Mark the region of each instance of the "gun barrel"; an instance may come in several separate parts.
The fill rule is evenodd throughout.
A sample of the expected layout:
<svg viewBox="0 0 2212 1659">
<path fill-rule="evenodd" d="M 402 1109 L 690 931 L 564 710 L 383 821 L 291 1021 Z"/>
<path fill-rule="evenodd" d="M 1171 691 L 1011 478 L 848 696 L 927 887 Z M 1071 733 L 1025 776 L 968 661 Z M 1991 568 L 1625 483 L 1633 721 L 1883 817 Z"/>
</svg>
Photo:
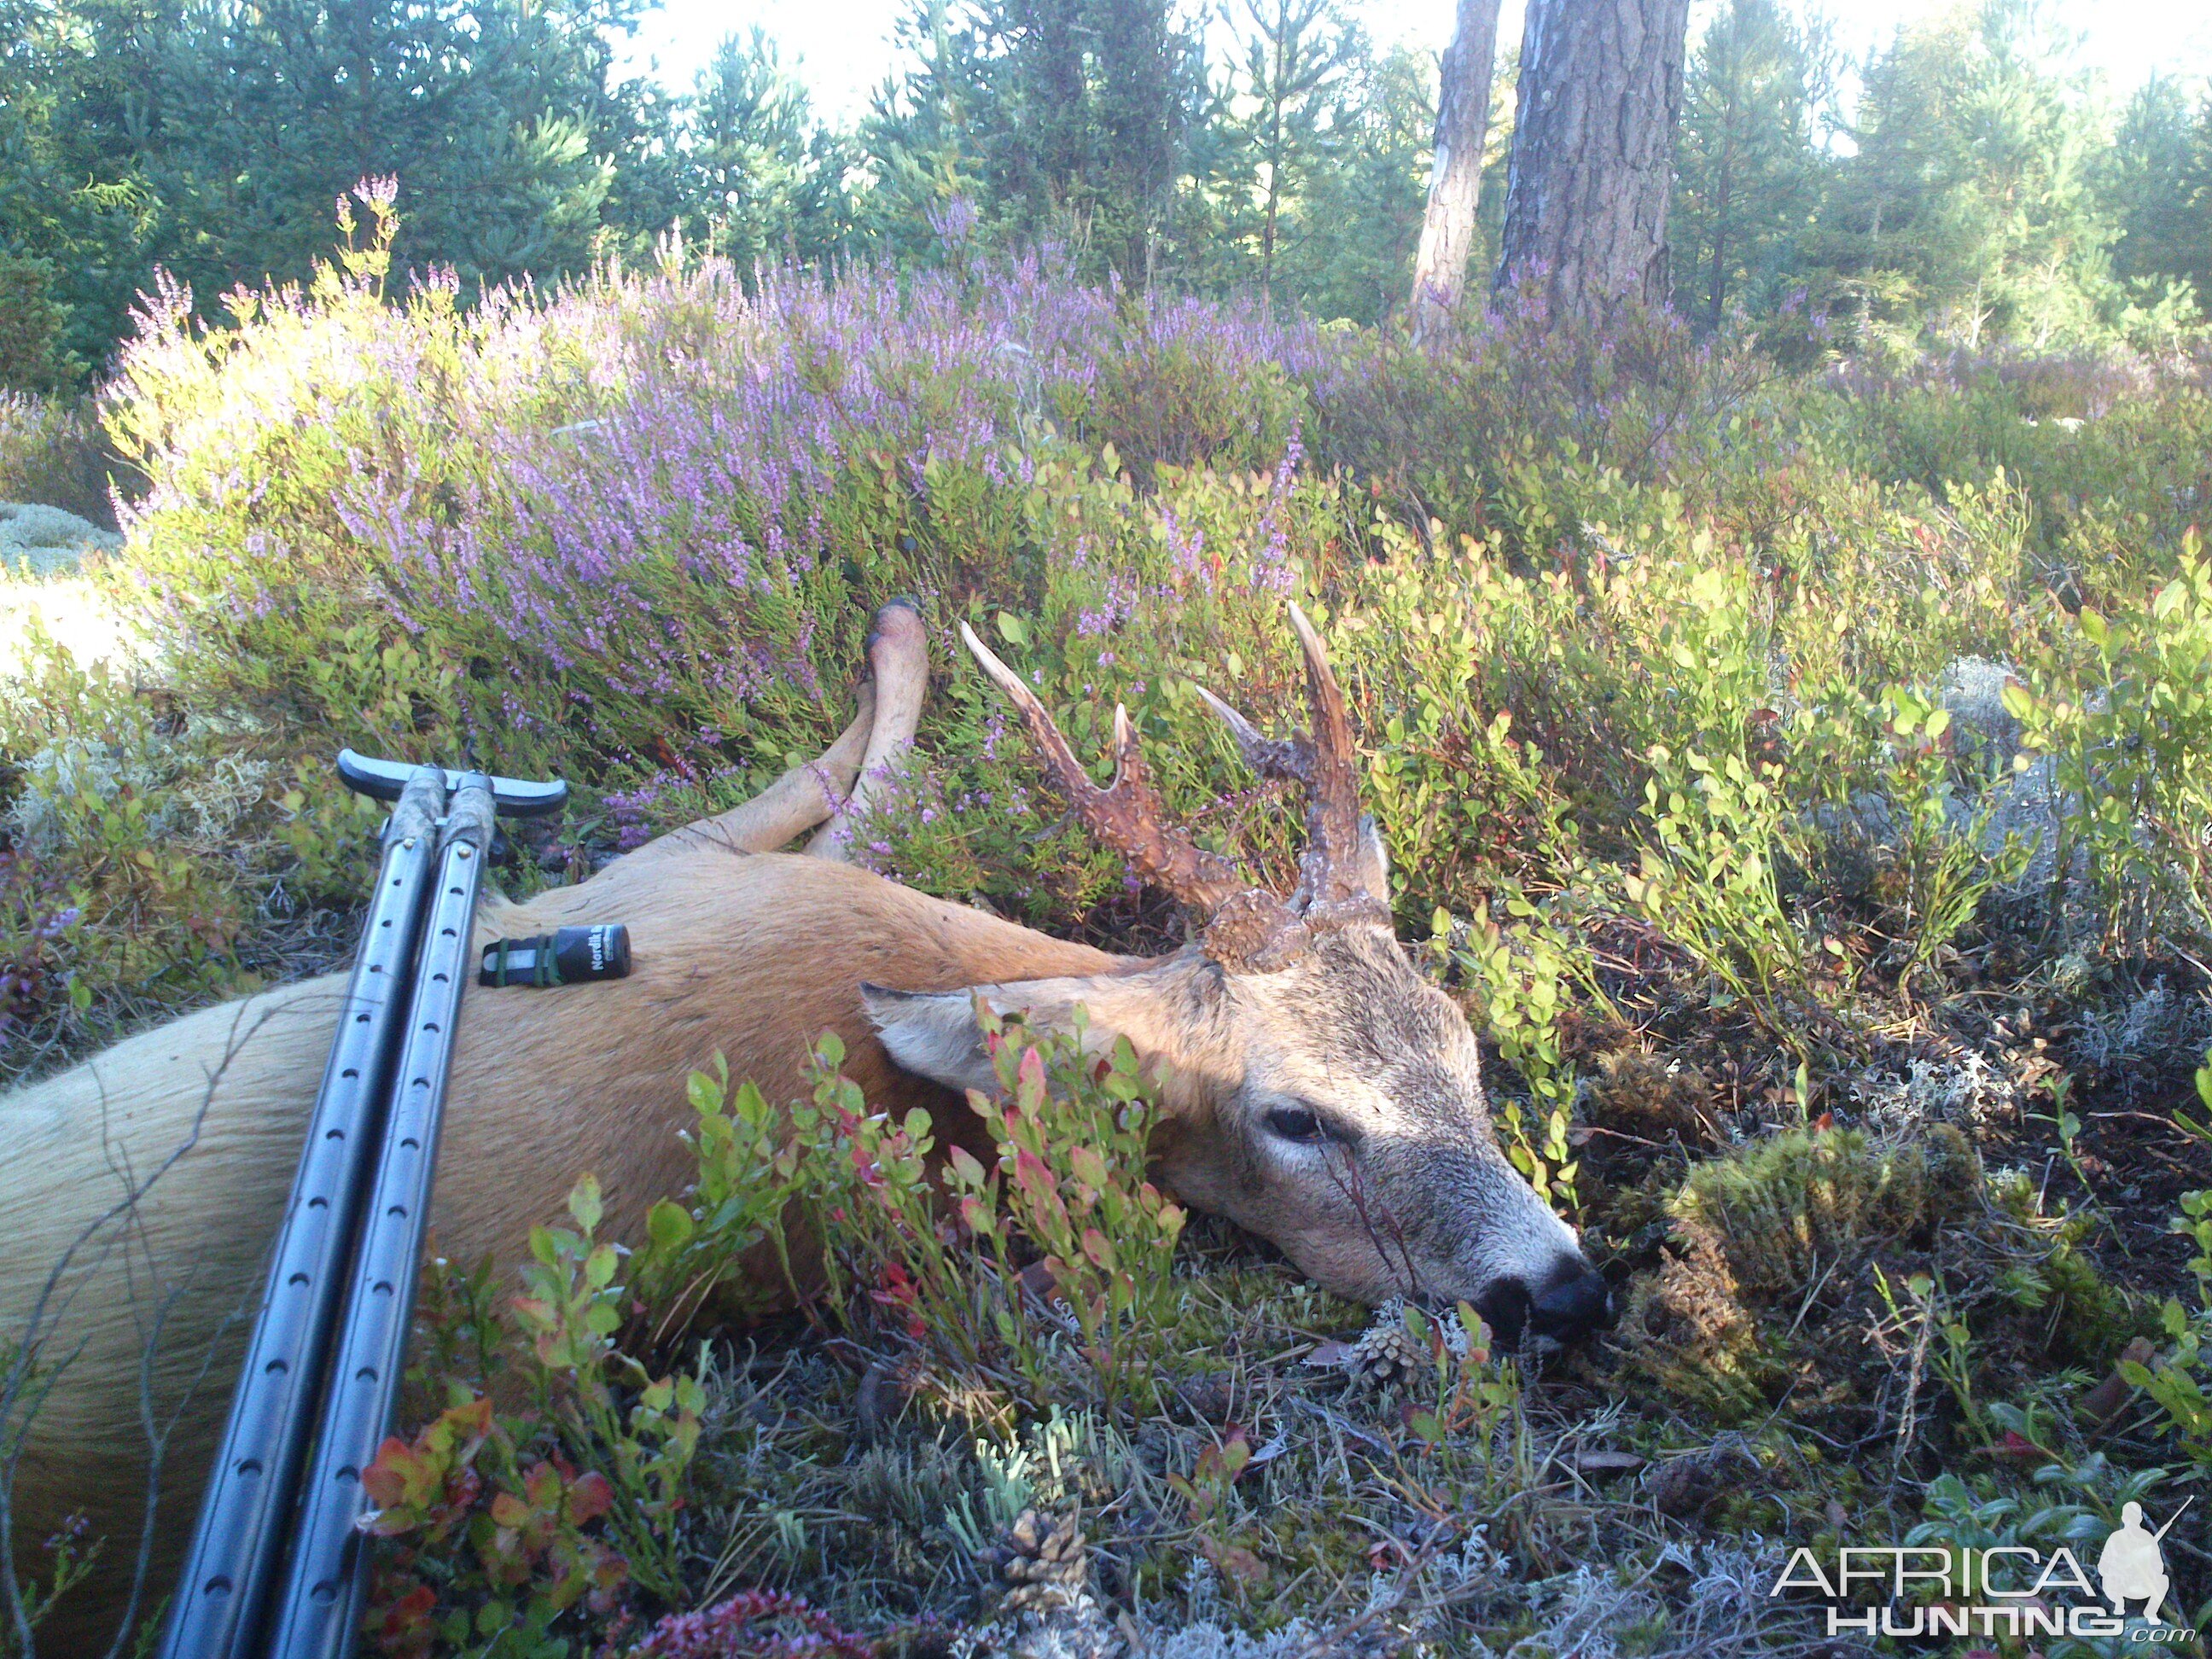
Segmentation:
<svg viewBox="0 0 2212 1659">
<path fill-rule="evenodd" d="M 2178 1522 L 2181 1516 L 2194 1501 L 2194 1493 L 2185 1500 L 2184 1504 L 2153 1535 L 2154 1540 L 2162 1540 L 2167 1531 Z"/>
<path fill-rule="evenodd" d="M 531 817 L 556 815 L 564 809 L 568 790 L 564 780 L 532 781 L 446 770 L 443 775 L 446 789 L 457 793 L 468 778 L 482 779 L 490 792 L 501 817 Z M 416 769 L 405 763 L 363 756 L 349 748 L 342 750 L 336 763 L 342 780 L 356 792 L 390 802 L 398 799 L 409 777 Z"/>
</svg>

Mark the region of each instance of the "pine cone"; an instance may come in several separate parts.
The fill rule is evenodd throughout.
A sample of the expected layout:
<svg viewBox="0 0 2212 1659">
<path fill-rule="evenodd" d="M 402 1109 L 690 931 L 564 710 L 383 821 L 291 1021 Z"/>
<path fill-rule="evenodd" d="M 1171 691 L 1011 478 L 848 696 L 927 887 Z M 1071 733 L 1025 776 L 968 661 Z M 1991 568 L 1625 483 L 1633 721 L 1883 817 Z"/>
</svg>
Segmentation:
<svg viewBox="0 0 2212 1659">
<path fill-rule="evenodd" d="M 1374 1324 L 1352 1345 L 1346 1360 L 1346 1370 L 1355 1381 L 1379 1388 L 1404 1383 L 1430 1369 L 1433 1358 L 1426 1346 L 1418 1341 L 1406 1326 L 1401 1312 L 1396 1317 Z"/>
<path fill-rule="evenodd" d="M 1711 1446 L 1671 1458 L 1652 1468 L 1644 1480 L 1656 1507 L 1664 1515 L 1687 1520 L 1698 1519 L 1725 1491 L 1740 1488 L 1759 1472 L 1759 1464 L 1734 1437 L 1724 1437 Z"/>
<path fill-rule="evenodd" d="M 1002 1573 L 1010 1586 L 1000 1605 L 1002 1612 L 1046 1611 L 1071 1605 L 1085 1589 L 1088 1575 L 1084 1538 L 1074 1514 L 1052 1522 L 1032 1510 L 1023 1512 L 1006 1537 Z"/>
</svg>

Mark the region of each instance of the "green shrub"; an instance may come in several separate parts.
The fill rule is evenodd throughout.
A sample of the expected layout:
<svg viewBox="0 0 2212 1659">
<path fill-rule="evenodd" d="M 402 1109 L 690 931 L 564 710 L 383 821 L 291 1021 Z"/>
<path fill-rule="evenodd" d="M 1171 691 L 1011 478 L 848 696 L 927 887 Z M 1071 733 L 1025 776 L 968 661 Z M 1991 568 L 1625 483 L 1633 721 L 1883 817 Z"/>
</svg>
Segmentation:
<svg viewBox="0 0 2212 1659">
<path fill-rule="evenodd" d="M 900 1123 L 869 1112 L 857 1086 L 837 1073 L 842 1045 L 826 1034 L 816 1048 L 813 1105 L 794 1109 L 792 1146 L 777 1167 L 794 1182 L 800 1214 L 817 1248 L 829 1304 L 848 1324 L 866 1324 L 873 1308 L 884 1309 L 950 1364 L 972 1371 L 1004 1363 L 1041 1407 L 1057 1396 L 1071 1360 L 1081 1364 L 1105 1408 L 1152 1408 L 1172 1362 L 1163 1335 L 1173 1327 L 1171 1265 L 1184 1214 L 1143 1178 L 1152 1110 L 1126 1038 L 1100 1060 L 1085 1054 L 1079 1012 L 1072 1035 L 1035 1032 L 983 1012 L 984 1032 L 1000 1085 L 996 1100 L 971 1091 L 969 1105 L 988 1125 L 999 1157 L 989 1169 L 957 1144 L 945 1149 L 943 1198 L 957 1227 L 939 1218 L 940 1191 L 931 1176 L 938 1142 L 928 1113 L 914 1109 Z"/>
<path fill-rule="evenodd" d="M 1470 1018 L 1527 1084 L 1531 1097 L 1527 1115 L 1517 1099 L 1505 1096 L 1494 1103 L 1508 1157 L 1543 1198 L 1574 1208 L 1577 1164 L 1569 1149 L 1569 1127 L 1577 1092 L 1573 1069 L 1563 1055 L 1559 1022 L 1569 996 L 1591 976 L 1571 937 L 1540 925 L 1536 907 L 1516 890 L 1505 900 L 1509 912 L 1525 924 L 1510 937 L 1486 914 L 1479 914 L 1459 939 L 1447 914 L 1438 913 L 1433 935 L 1442 954 L 1473 991 Z"/>
<path fill-rule="evenodd" d="M 2122 949 L 2139 945 L 2163 927 L 2172 927 L 2194 943 L 2212 938 L 2212 563 L 2202 556 L 2193 530 L 2184 543 L 2179 574 L 2160 587 L 2147 606 L 2109 617 L 2084 606 L 2075 623 L 2091 663 L 2086 683 L 2065 686 L 2061 646 L 2046 652 L 2035 689 L 2008 687 L 2006 707 L 2023 721 L 2025 740 L 2056 763 L 2050 783 L 2064 803 L 2052 832 L 2051 865 L 2056 884 L 2069 879 L 2079 855 L 2099 900 L 2099 914 L 2108 940 Z"/>
<path fill-rule="evenodd" d="M 51 392 L 74 381 L 81 366 L 70 361 L 60 342 L 68 315 L 53 295 L 54 270 L 50 261 L 0 252 L 0 392 Z"/>
<path fill-rule="evenodd" d="M 113 522 L 109 486 L 112 456 L 89 409 L 77 400 L 0 390 L 0 501 L 36 503 L 70 511 L 100 526 Z"/>
<path fill-rule="evenodd" d="M 635 1593 L 665 1602 L 681 1596 L 684 1574 L 678 1527 L 689 1467 L 697 1449 L 703 1396 L 696 1377 L 680 1371 L 658 1379 L 615 1343 L 624 1300 L 616 1245 L 595 1237 L 602 1210 L 598 1184 L 586 1176 L 568 1201 L 573 1228 L 533 1228 L 522 1294 L 513 1300 L 513 1337 L 498 1352 L 479 1352 L 490 1375 L 434 1376 L 449 1401 L 412 1439 L 388 1438 L 362 1481 L 376 1507 L 372 1529 L 394 1546 L 382 1559 L 368 1622 L 386 1653 L 427 1654 L 435 1646 L 488 1659 L 556 1659 L 572 1650 L 553 1630 L 573 1610 L 608 1616 Z M 521 1411 L 495 1411 L 490 1385 L 521 1373 L 530 1400 Z M 450 1355 L 453 1297 L 447 1291 L 426 1298 L 430 1323 L 447 1322 L 447 1341 L 433 1347 Z"/>
</svg>

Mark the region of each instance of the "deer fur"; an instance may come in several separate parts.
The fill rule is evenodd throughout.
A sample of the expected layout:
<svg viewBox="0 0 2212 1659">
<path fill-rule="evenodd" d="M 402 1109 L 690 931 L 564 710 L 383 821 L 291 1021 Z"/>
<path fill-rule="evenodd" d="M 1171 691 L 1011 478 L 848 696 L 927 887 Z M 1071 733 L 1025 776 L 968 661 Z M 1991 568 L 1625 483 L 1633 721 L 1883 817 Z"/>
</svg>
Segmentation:
<svg viewBox="0 0 2212 1659">
<path fill-rule="evenodd" d="M 834 1030 L 869 1101 L 896 1114 L 919 1105 L 956 1134 L 973 1121 L 952 1090 L 987 1084 L 974 999 L 1052 1024 L 1085 1006 L 1096 1041 L 1122 1035 L 1164 1070 L 1158 1167 L 1179 1196 L 1261 1231 L 1323 1283 L 1358 1296 L 1427 1290 L 1574 1327 L 1605 1300 L 1567 1231 L 1506 1164 L 1487 1128 L 1474 1042 L 1455 1006 L 1413 972 L 1389 932 L 1372 829 L 1346 817 L 1349 738 L 1317 691 L 1319 761 L 1341 775 L 1316 789 L 1315 860 L 1293 902 L 1229 890 L 1218 856 L 1170 844 L 1144 787 L 1092 791 L 1103 834 L 1136 836 L 1167 868 L 1200 871 L 1217 913 L 1206 945 L 1155 960 L 1115 957 L 918 892 L 833 860 L 769 852 L 828 817 L 870 755 L 892 757 L 911 743 L 925 670 L 919 613 L 890 606 L 871 641 L 876 682 L 854 725 L 826 756 L 735 811 L 665 836 L 578 885 L 483 909 L 479 941 L 592 922 L 625 922 L 635 943 L 630 977 L 552 990 L 471 988 L 459 1029 L 431 1219 L 435 1246 L 450 1259 L 511 1266 L 584 1172 L 600 1177 L 609 1237 L 636 1236 L 647 1207 L 686 1184 L 686 1076 L 719 1054 L 774 1101 L 796 1097 L 811 1040 Z M 50 1386 L 15 1455 L 9 1522 L 19 1563 L 74 1509 L 111 1540 L 105 1594 L 77 1596 L 112 1624 L 129 1597 L 117 1571 L 140 1540 L 151 1443 L 165 1441 L 142 1613 L 181 1552 L 328 1048 L 346 977 L 333 974 L 186 1016 L 0 1101 L 0 1448 L 29 1404 L 4 1344 L 27 1337 Z M 63 1652 L 85 1650 L 82 1616 L 54 1632 Z M 1296 617 L 1316 679 L 1328 677 L 1317 640 Z M 1131 738 L 1123 772 L 1143 784 Z"/>
</svg>

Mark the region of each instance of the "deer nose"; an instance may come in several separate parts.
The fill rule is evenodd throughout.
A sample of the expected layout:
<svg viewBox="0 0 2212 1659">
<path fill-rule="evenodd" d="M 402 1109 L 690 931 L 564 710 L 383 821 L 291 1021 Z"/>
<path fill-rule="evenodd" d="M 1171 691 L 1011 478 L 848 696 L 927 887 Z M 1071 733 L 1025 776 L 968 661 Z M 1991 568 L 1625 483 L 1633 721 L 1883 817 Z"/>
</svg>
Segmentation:
<svg viewBox="0 0 2212 1659">
<path fill-rule="evenodd" d="M 1611 1298 L 1606 1281 L 1577 1254 L 1560 1259 L 1539 1281 L 1513 1275 L 1492 1283 L 1474 1305 L 1503 1342 L 1517 1342 L 1524 1328 L 1565 1344 L 1587 1335 L 1611 1322 Z"/>
<path fill-rule="evenodd" d="M 1551 1286 L 1532 1297 L 1530 1322 L 1537 1333 L 1565 1342 L 1589 1334 L 1610 1323 L 1612 1311 L 1610 1292 L 1604 1279 L 1577 1256 L 1556 1272 Z"/>
</svg>

